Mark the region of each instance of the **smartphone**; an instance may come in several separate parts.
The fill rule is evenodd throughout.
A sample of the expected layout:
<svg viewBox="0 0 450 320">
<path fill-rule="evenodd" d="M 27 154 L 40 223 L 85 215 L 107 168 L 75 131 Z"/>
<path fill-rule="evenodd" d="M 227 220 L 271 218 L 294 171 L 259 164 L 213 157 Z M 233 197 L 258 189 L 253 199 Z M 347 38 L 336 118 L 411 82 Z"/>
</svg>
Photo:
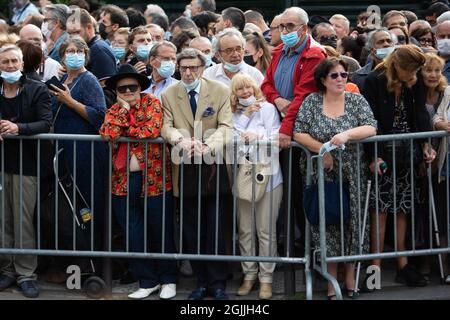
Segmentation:
<svg viewBox="0 0 450 320">
<path fill-rule="evenodd" d="M 54 88 L 50 85 L 52 84 L 58 88 L 62 90 L 66 90 L 66 89 L 60 81 L 56 76 L 53 76 L 53 77 L 45 82 L 45 83 L 49 89 L 53 89 Z"/>
</svg>

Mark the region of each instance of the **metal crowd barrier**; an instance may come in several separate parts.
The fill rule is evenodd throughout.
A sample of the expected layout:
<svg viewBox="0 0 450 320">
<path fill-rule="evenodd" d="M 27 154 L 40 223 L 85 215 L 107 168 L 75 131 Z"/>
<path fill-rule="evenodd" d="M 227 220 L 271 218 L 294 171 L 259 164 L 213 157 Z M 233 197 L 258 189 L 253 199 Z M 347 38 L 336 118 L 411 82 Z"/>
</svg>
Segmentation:
<svg viewBox="0 0 450 320">
<path fill-rule="evenodd" d="M 395 187 L 397 180 L 397 162 L 402 155 L 397 153 L 401 141 L 407 141 L 409 148 L 409 164 L 411 200 L 411 211 L 406 213 L 410 222 L 405 242 L 410 242 L 410 248 L 400 251 L 397 246 L 397 214 L 394 214 L 394 246 L 393 251 L 380 252 L 380 226 L 378 213 L 380 209 L 379 186 L 380 177 L 377 173 L 379 167 L 378 162 L 375 166 L 375 173 L 370 173 L 364 181 L 364 172 L 368 171 L 368 163 L 358 157 L 357 175 L 358 187 L 358 202 L 359 206 L 357 211 L 359 254 L 346 255 L 344 251 L 344 236 L 343 209 L 341 205 L 340 212 L 341 220 L 338 226 L 340 228 L 341 254 L 336 256 L 327 255 L 327 248 L 325 212 L 325 191 L 324 186 L 325 176 L 323 161 L 326 151 L 323 147 L 319 155 L 313 157 L 314 163 L 317 159 L 317 174 L 318 178 L 320 243 L 316 245 L 318 257 L 313 262 L 313 268 L 317 271 L 326 279 L 332 283 L 338 299 L 342 299 L 342 294 L 337 280 L 328 273 L 327 268 L 328 263 L 350 262 L 354 263 L 359 261 L 356 279 L 356 285 L 359 281 L 359 265 L 361 261 L 405 257 L 431 255 L 438 255 L 441 277 L 442 281 L 444 277 L 441 254 L 450 253 L 450 245 L 442 246 L 439 241 L 439 235 L 445 234 L 448 240 L 450 238 L 449 207 L 449 179 L 445 179 L 446 191 L 446 223 L 445 230 L 438 230 L 436 215 L 435 192 L 433 179 L 442 172 L 432 172 L 434 163 L 426 165 L 426 174 L 423 178 L 427 180 L 425 191 L 427 195 L 428 209 L 428 237 L 426 247 L 418 248 L 416 242 L 416 225 L 421 213 L 417 207 L 416 191 L 417 187 L 417 162 L 414 158 L 414 142 L 419 143 L 427 142 L 431 145 L 434 139 L 445 139 L 448 146 L 450 135 L 444 131 L 426 132 L 377 136 L 360 141 L 350 142 L 345 147 L 354 146 L 358 154 L 366 144 L 366 150 L 373 150 L 375 160 L 379 157 L 384 143 L 390 141 L 392 145 L 387 148 L 392 160 L 391 168 L 393 178 L 392 183 Z M 370 243 L 373 253 L 363 252 L 364 240 L 363 234 L 366 223 L 370 223 L 370 217 L 371 211 L 375 212 L 376 221 L 375 226 L 377 237 L 375 251 L 374 244 Z M 368 211 L 369 193 L 361 194 L 361 183 L 367 183 L 369 179 L 368 187 L 371 193 L 375 193 L 375 207 Z M 334 155 L 339 163 L 339 180 L 343 182 L 343 177 L 341 157 L 343 151 L 339 150 Z M 444 169 L 448 177 L 450 170 L 449 155 L 447 152 Z M 394 212 L 399 211 L 396 206 L 397 192 L 394 186 L 393 191 Z M 340 203 L 342 204 L 342 183 L 340 189 Z M 438 162 L 438 156 L 434 161 Z M 386 235 L 390 231 L 386 229 Z"/>
<path fill-rule="evenodd" d="M 285 218 L 287 250 L 278 256 L 240 256 L 236 249 L 237 240 L 236 235 L 237 226 L 236 219 L 236 196 L 233 192 L 232 253 L 223 255 L 218 254 L 217 240 L 215 244 L 215 254 L 200 254 L 200 233 L 197 238 L 198 248 L 196 254 L 183 253 L 183 202 L 180 203 L 180 223 L 178 232 L 178 253 L 167 253 L 165 249 L 165 228 L 163 227 L 161 252 L 150 252 L 147 247 L 147 216 L 144 214 L 144 252 L 130 252 L 128 227 L 124 235 L 125 245 L 123 251 L 113 248 L 113 233 L 112 194 L 112 149 L 109 144 L 107 155 L 102 164 L 108 173 L 104 182 L 105 202 L 105 212 L 94 212 L 95 204 L 94 187 L 96 182 L 94 169 L 96 162 L 94 150 L 99 143 L 105 143 L 101 136 L 66 134 L 41 134 L 34 136 L 8 136 L 5 141 L 18 140 L 19 146 L 20 190 L 17 196 L 20 200 L 20 236 L 22 240 L 23 206 L 23 163 L 28 160 L 23 158 L 23 141 L 36 140 L 37 148 L 37 195 L 38 203 L 35 210 L 36 220 L 36 248 L 26 248 L 21 241 L 13 247 L 6 247 L 5 242 L 5 191 L 4 187 L 5 158 L 1 157 L 1 215 L 1 239 L 0 254 L 51 256 L 58 257 L 84 257 L 102 259 L 103 277 L 106 282 L 106 295 L 112 295 L 112 275 L 111 258 L 128 258 L 219 261 L 238 262 L 247 261 L 280 263 L 289 265 L 304 264 L 307 299 L 312 299 L 312 284 L 310 268 L 310 237 L 308 223 L 305 227 L 305 254 L 301 257 L 293 256 L 293 228 L 291 203 L 296 196 L 291 194 L 291 167 L 299 164 L 292 163 L 292 147 L 290 151 L 288 167 L 282 169 L 289 170 L 289 180 L 284 182 L 284 197 L 288 203 L 284 213 L 278 216 Z M 72 159 L 65 159 L 71 162 L 73 172 L 79 172 L 71 177 L 73 183 L 68 191 L 59 192 L 62 182 L 59 172 L 64 165 L 57 155 L 54 159 L 53 165 L 55 174 L 51 182 L 54 194 L 54 230 L 49 230 L 49 226 L 42 224 L 42 217 L 50 214 L 44 211 L 39 200 L 43 197 L 41 187 L 43 144 L 53 143 L 50 149 L 56 150 L 58 155 L 62 141 L 73 141 Z M 72 241 L 59 241 L 61 235 L 60 224 L 66 212 L 59 212 L 60 201 L 68 201 L 72 215 L 69 220 L 71 224 Z M 91 159 L 82 159 L 90 162 L 90 172 L 80 172 L 76 170 L 80 165 L 77 161 L 78 144 L 90 144 Z M 90 175 L 90 201 L 86 201 L 77 188 L 77 174 Z M 295 279 L 292 268 L 285 271 L 285 294 L 293 294 L 295 290 Z M 149 143 L 163 144 L 163 163 L 168 158 L 167 143 L 161 138 L 152 140 L 148 139 L 138 141 L 145 144 L 145 154 L 149 149 Z M 293 148 L 297 148 L 306 153 L 308 170 L 307 179 L 310 179 L 311 159 L 309 151 L 293 142 Z M 79 248 L 77 236 L 84 231 L 88 241 L 87 247 Z M 42 239 L 45 234 L 53 236 L 54 247 L 43 244 Z M 127 143 L 127 159 L 130 159 L 130 143 L 137 141 L 125 138 L 121 138 L 116 141 Z M 173 221 L 165 221 L 166 207 L 164 189 L 163 194 L 163 225 Z M 147 179 L 145 179 L 144 209 L 147 210 Z M 130 166 L 127 160 L 127 189 L 129 189 Z M 129 218 L 129 194 L 128 192 L 126 220 L 128 226 Z M 252 253 L 257 251 L 257 243 L 253 236 L 252 243 Z M 232 167 L 232 176 L 236 177 L 237 166 L 236 161 Z M 0 143 L 1 155 L 5 155 L 4 140 Z M 163 164 L 162 176 L 165 182 L 167 173 Z M 148 161 L 146 156 L 144 176 L 147 176 Z M 183 185 L 184 174 L 181 167 L 181 185 Z M 220 186 L 220 178 L 217 174 L 216 186 Z M 251 211 L 255 212 L 255 203 L 253 202 Z M 220 226 L 216 223 L 216 237 Z M 215 201 L 218 203 L 218 187 Z M 89 212 L 85 211 L 83 206 L 88 206 Z M 97 233 L 101 231 L 101 239 Z M 44 153 L 49 152 L 47 147 Z M 216 208 L 216 218 L 218 213 Z"/>
</svg>

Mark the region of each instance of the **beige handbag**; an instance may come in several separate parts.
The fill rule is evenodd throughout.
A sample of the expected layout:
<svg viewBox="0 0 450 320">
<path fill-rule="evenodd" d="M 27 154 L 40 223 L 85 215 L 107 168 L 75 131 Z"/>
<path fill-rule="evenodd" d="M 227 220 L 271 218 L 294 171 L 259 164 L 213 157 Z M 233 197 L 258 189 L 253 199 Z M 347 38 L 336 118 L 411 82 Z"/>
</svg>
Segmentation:
<svg viewBox="0 0 450 320">
<path fill-rule="evenodd" d="M 254 199 L 257 203 L 263 196 L 266 191 L 266 187 L 269 180 L 270 167 L 270 163 L 258 163 L 254 165 L 244 157 L 244 163 L 239 165 L 237 174 L 236 179 L 236 197 L 242 200 L 252 202 L 252 196 L 253 190 L 252 183 L 253 175 L 254 177 Z M 253 174 L 253 169 L 254 171 L 254 175 Z"/>
</svg>

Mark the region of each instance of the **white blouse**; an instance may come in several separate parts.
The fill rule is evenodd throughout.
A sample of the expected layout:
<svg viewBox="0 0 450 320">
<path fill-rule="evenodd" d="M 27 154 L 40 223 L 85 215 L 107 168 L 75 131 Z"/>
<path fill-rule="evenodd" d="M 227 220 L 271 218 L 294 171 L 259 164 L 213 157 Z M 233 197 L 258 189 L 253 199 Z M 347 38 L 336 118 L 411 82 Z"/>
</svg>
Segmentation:
<svg viewBox="0 0 450 320">
<path fill-rule="evenodd" d="M 243 112 L 237 111 L 233 113 L 232 117 L 234 129 L 234 136 L 239 137 L 245 133 L 255 133 L 259 136 L 258 141 L 272 141 L 270 153 L 261 146 L 259 147 L 258 158 L 267 161 L 271 162 L 272 181 L 269 180 L 266 190 L 267 193 L 275 188 L 283 182 L 279 160 L 279 149 L 275 144 L 280 126 L 280 121 L 278 113 L 275 106 L 266 101 L 260 103 L 261 109 L 258 111 L 253 113 L 250 117 L 246 116 Z M 238 155 L 242 156 L 250 154 L 257 151 L 255 146 L 240 145 L 238 148 Z"/>
</svg>

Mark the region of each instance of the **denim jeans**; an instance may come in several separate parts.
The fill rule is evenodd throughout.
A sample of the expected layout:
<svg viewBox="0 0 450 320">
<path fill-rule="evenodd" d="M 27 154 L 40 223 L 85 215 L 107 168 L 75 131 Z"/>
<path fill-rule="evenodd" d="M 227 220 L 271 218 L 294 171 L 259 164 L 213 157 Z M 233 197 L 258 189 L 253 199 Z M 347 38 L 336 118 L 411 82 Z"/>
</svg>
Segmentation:
<svg viewBox="0 0 450 320">
<path fill-rule="evenodd" d="M 145 221 L 144 214 L 144 199 L 141 195 L 142 185 L 142 172 L 131 172 L 129 182 L 129 204 L 128 233 L 126 229 L 127 223 L 127 196 L 119 196 L 113 195 L 112 200 L 113 210 L 121 227 L 125 234 L 125 241 L 128 237 L 129 252 L 144 252 L 144 225 Z M 131 272 L 135 279 L 139 281 L 140 288 L 151 288 L 159 284 L 176 283 L 177 279 L 176 260 L 146 259 L 131 259 L 130 264 Z M 147 252 L 156 253 L 163 253 L 162 249 L 163 195 L 147 197 Z M 172 192 L 166 192 L 165 211 L 165 226 L 164 253 L 175 253 L 173 223 L 173 213 Z"/>
</svg>

